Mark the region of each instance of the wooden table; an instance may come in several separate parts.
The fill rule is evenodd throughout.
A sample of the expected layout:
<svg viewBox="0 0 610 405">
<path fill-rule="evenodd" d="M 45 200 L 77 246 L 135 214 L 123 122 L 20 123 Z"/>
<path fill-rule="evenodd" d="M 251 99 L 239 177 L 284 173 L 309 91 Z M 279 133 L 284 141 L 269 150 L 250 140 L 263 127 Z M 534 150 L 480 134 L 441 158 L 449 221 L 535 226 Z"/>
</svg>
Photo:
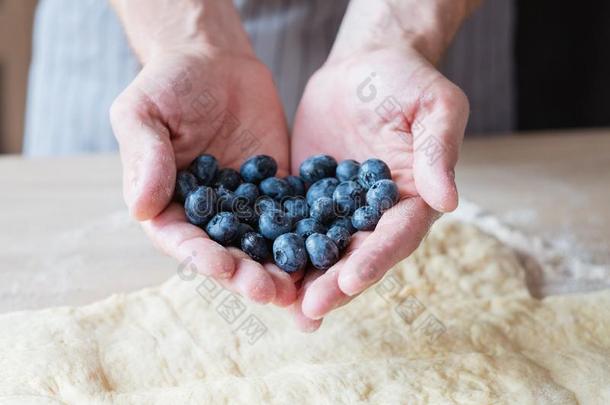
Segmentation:
<svg viewBox="0 0 610 405">
<path fill-rule="evenodd" d="M 83 156 L 67 158 L 45 159 L 25 159 L 18 157 L 0 158 L 0 184 L 2 191 L 0 212 L 0 312 L 49 306 L 87 303 L 117 292 L 129 291 L 162 282 L 176 271 L 176 263 L 156 252 L 145 238 L 138 225 L 129 219 L 121 199 L 119 159 L 115 156 Z M 457 174 L 462 195 L 520 229 L 551 238 L 563 238 L 599 264 L 610 265 L 610 212 L 610 130 L 552 136 L 548 134 L 466 140 Z"/>
<path fill-rule="evenodd" d="M 595 264 L 610 264 L 610 130 L 566 132 L 560 136 L 556 134 L 521 134 L 517 136 L 467 140 L 464 144 L 457 172 L 458 185 L 462 196 L 489 210 L 506 222 L 524 231 L 561 242 Z"/>
</svg>

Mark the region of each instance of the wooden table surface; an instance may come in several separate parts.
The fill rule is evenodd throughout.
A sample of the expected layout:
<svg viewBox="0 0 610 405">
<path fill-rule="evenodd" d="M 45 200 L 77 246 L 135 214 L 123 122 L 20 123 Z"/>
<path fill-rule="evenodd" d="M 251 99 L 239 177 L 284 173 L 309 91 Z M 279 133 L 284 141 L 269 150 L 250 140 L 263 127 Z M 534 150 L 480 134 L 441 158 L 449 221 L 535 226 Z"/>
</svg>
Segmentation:
<svg viewBox="0 0 610 405">
<path fill-rule="evenodd" d="M 468 140 L 464 144 L 457 171 L 458 185 L 461 195 L 492 212 L 505 222 L 525 232 L 542 236 L 550 240 L 563 242 L 569 249 L 596 264 L 610 265 L 610 130 L 564 132 L 560 134 L 522 134 L 517 136 Z"/>
<path fill-rule="evenodd" d="M 128 218 L 121 196 L 119 159 L 116 155 L 48 159 L 0 158 L 0 184 L 2 191 L 0 206 L 0 312 L 58 305 L 70 305 L 88 303 L 116 292 L 129 291 L 162 282 L 176 271 L 177 264 L 155 251 L 136 224 Z M 468 140 L 464 144 L 457 174 L 461 195 L 523 231 L 562 241 L 597 264 L 610 265 L 610 130 L 555 134 L 520 135 Z"/>
</svg>

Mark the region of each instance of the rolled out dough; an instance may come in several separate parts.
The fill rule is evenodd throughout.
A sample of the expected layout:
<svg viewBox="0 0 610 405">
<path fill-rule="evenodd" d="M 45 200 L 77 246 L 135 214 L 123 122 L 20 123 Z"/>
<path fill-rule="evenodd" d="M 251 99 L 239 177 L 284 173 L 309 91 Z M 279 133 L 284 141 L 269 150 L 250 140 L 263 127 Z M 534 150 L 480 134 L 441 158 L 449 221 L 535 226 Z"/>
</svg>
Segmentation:
<svg viewBox="0 0 610 405">
<path fill-rule="evenodd" d="M 610 291 L 535 299 L 527 291 L 524 269 L 515 253 L 474 226 L 450 221 L 436 225 L 419 250 L 389 273 L 384 280 L 350 304 L 327 317 L 321 329 L 312 335 L 298 333 L 285 310 L 254 305 L 221 289 L 214 281 L 200 277 L 184 280 L 176 276 L 161 286 L 125 295 L 116 295 L 91 305 L 14 313 L 0 316 L 0 404 L 220 404 L 224 403 L 321 404 L 363 403 L 380 404 L 460 403 L 470 404 L 610 404 Z"/>
</svg>

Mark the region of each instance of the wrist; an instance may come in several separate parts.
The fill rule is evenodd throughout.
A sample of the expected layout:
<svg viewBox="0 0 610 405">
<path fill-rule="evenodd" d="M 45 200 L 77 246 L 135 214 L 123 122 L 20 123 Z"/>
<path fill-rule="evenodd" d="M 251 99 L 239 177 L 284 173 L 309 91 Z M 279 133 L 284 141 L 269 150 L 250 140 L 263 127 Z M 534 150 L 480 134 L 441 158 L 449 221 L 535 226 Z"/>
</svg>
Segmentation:
<svg viewBox="0 0 610 405">
<path fill-rule="evenodd" d="M 129 41 L 137 56 L 143 64 L 159 55 L 180 53 L 184 54 L 207 55 L 217 52 L 223 52 L 250 56 L 254 54 L 246 33 L 243 28 L 238 14 L 230 0 L 204 0 L 181 2 L 162 0 L 110 0 L 113 6 L 123 23 Z"/>
<path fill-rule="evenodd" d="M 478 0 L 430 0 L 424 3 L 419 0 L 384 0 L 373 2 L 366 0 L 352 0 L 343 22 L 329 59 L 342 59 L 354 53 L 360 53 L 384 48 L 407 49 L 416 51 L 433 64 L 437 64 L 463 21 L 473 9 Z"/>
</svg>

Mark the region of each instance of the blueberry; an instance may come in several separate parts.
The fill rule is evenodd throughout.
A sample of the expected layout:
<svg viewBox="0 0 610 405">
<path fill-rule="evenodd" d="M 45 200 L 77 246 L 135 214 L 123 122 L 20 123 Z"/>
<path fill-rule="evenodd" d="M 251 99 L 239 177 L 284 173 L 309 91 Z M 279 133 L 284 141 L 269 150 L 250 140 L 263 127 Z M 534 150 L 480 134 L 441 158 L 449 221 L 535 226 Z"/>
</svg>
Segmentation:
<svg viewBox="0 0 610 405">
<path fill-rule="evenodd" d="M 236 197 L 234 201 L 232 212 L 237 217 L 240 222 L 245 223 L 253 227 L 257 226 L 259 220 L 259 216 L 256 212 L 254 208 L 247 204 L 246 200 L 240 197 Z"/>
<path fill-rule="evenodd" d="M 178 172 L 176 177 L 175 194 L 177 200 L 183 203 L 188 195 L 195 190 L 198 186 L 198 181 L 195 175 L 188 171 L 183 170 Z"/>
<path fill-rule="evenodd" d="M 397 185 L 391 180 L 383 179 L 374 183 L 367 192 L 366 196 L 367 204 L 375 208 L 381 212 L 384 212 L 393 206 L 398 202 L 399 195 Z"/>
<path fill-rule="evenodd" d="M 274 177 L 269 177 L 262 181 L 259 186 L 260 192 L 264 195 L 271 197 L 277 201 L 280 201 L 292 195 L 292 188 L 289 183 L 285 180 L 280 178 Z"/>
<path fill-rule="evenodd" d="M 283 207 L 287 215 L 291 217 L 293 224 L 295 224 L 299 221 L 309 216 L 309 209 L 308 205 L 306 201 L 303 197 L 293 197 L 286 199 L 283 203 Z"/>
<path fill-rule="evenodd" d="M 352 218 L 352 223 L 354 227 L 358 230 L 363 231 L 370 231 L 374 230 L 377 224 L 381 217 L 381 213 L 375 208 L 370 206 L 365 206 L 356 210 Z"/>
<path fill-rule="evenodd" d="M 215 192 L 212 188 L 205 186 L 201 186 L 187 196 L 184 207 L 187 219 L 191 223 L 198 226 L 203 226 L 213 217 L 216 211 L 217 197 Z"/>
<path fill-rule="evenodd" d="M 207 154 L 204 154 L 195 159 L 191 164 L 190 170 L 199 180 L 202 185 L 210 185 L 214 179 L 217 173 L 218 169 L 218 163 L 215 157 Z"/>
<path fill-rule="evenodd" d="M 289 216 L 282 211 L 278 210 L 267 210 L 262 213 L 259 219 L 259 232 L 266 238 L 272 240 L 283 234 L 291 231 L 292 227 L 292 222 Z"/>
<path fill-rule="evenodd" d="M 246 199 L 249 205 L 253 205 L 259 196 L 259 192 L 258 188 L 255 184 L 251 183 L 241 183 L 235 191 L 235 196 L 240 197 Z"/>
<path fill-rule="evenodd" d="M 242 182 L 241 176 L 239 174 L 236 170 L 229 168 L 219 170 L 214 180 L 214 187 L 223 187 L 233 192 Z"/>
<path fill-rule="evenodd" d="M 351 236 L 349 231 L 345 228 L 341 226 L 335 226 L 330 228 L 326 234 L 335 244 L 340 251 L 344 251 L 349 244 Z"/>
<path fill-rule="evenodd" d="M 336 169 L 336 176 L 340 181 L 357 180 L 360 167 L 360 164 L 354 160 L 348 159 L 343 161 L 339 163 Z"/>
<path fill-rule="evenodd" d="M 310 206 L 315 203 L 313 202 L 321 197 L 327 197 L 332 198 L 335 189 L 339 183 L 337 179 L 333 177 L 328 177 L 320 180 L 311 185 L 307 192 L 306 197 L 307 201 Z"/>
<path fill-rule="evenodd" d="M 300 196 L 304 197 L 305 196 L 306 186 L 305 188 L 305 183 L 300 177 L 296 176 L 288 176 L 284 178 L 292 188 L 293 193 L 291 194 L 294 196 Z"/>
<path fill-rule="evenodd" d="M 333 199 L 336 205 L 338 213 L 342 216 L 347 216 L 352 215 L 354 211 L 365 203 L 365 190 L 358 182 L 349 180 L 351 181 L 344 181 L 337 186 L 333 193 Z"/>
<path fill-rule="evenodd" d="M 315 268 L 322 270 L 326 270 L 336 263 L 339 259 L 339 249 L 329 237 L 323 234 L 315 233 L 306 238 L 305 246 L 311 262 Z"/>
<path fill-rule="evenodd" d="M 342 218 L 338 218 L 333 222 L 331 223 L 330 228 L 338 226 L 345 228 L 350 234 L 352 234 L 356 232 L 356 230 L 352 224 L 351 218 L 347 217 L 340 217 Z"/>
<path fill-rule="evenodd" d="M 270 254 L 268 245 L 267 241 L 264 237 L 257 233 L 253 232 L 248 232 L 242 236 L 241 241 L 241 250 L 247 254 L 254 260 L 258 262 L 262 262 L 269 258 Z"/>
<path fill-rule="evenodd" d="M 307 254 L 303 238 L 294 233 L 286 233 L 276 238 L 273 244 L 273 255 L 275 263 L 283 270 L 288 273 L 292 273 L 304 269 L 307 263 Z"/>
<path fill-rule="evenodd" d="M 206 226 L 206 232 L 210 238 L 224 246 L 230 245 L 237 237 L 239 233 L 240 222 L 235 215 L 229 212 L 222 212 L 215 215 Z"/>
<path fill-rule="evenodd" d="M 316 155 L 308 158 L 300 164 L 300 174 L 301 178 L 310 184 L 327 177 L 333 177 L 335 174 L 337 163 L 333 157 L 326 155 Z"/>
<path fill-rule="evenodd" d="M 389 167 L 382 161 L 378 159 L 369 159 L 362 163 L 358 175 L 359 181 L 364 188 L 368 190 L 376 181 L 384 179 L 391 179 L 391 173 Z"/>
<path fill-rule="evenodd" d="M 238 233 L 235 239 L 233 244 L 238 247 L 241 247 L 241 241 L 244 235 L 251 232 L 255 232 L 255 231 L 252 226 L 249 225 L 244 223 L 240 223 L 238 229 Z"/>
<path fill-rule="evenodd" d="M 261 196 L 255 202 L 254 206 L 256 213 L 260 216 L 264 211 L 271 210 L 279 210 L 280 208 L 279 203 L 268 196 Z"/>
<path fill-rule="evenodd" d="M 232 212 L 235 199 L 236 198 L 234 192 L 222 186 L 216 189 L 216 193 L 218 197 L 217 202 L 217 212 L 221 212 L 224 211 L 228 212 Z"/>
<path fill-rule="evenodd" d="M 277 163 L 272 157 L 265 155 L 257 155 L 246 160 L 241 166 L 240 171 L 242 177 L 244 181 L 257 184 L 266 178 L 275 176 L 277 169 Z"/>
<path fill-rule="evenodd" d="M 336 217 L 335 212 L 335 206 L 332 198 L 327 197 L 321 197 L 313 202 L 310 208 L 310 217 L 315 219 L 319 222 L 325 224 L 330 222 Z"/>
<path fill-rule="evenodd" d="M 295 232 L 296 233 L 305 239 L 312 234 L 317 233 L 327 233 L 327 227 L 316 220 L 312 218 L 306 218 L 296 223 Z"/>
</svg>

